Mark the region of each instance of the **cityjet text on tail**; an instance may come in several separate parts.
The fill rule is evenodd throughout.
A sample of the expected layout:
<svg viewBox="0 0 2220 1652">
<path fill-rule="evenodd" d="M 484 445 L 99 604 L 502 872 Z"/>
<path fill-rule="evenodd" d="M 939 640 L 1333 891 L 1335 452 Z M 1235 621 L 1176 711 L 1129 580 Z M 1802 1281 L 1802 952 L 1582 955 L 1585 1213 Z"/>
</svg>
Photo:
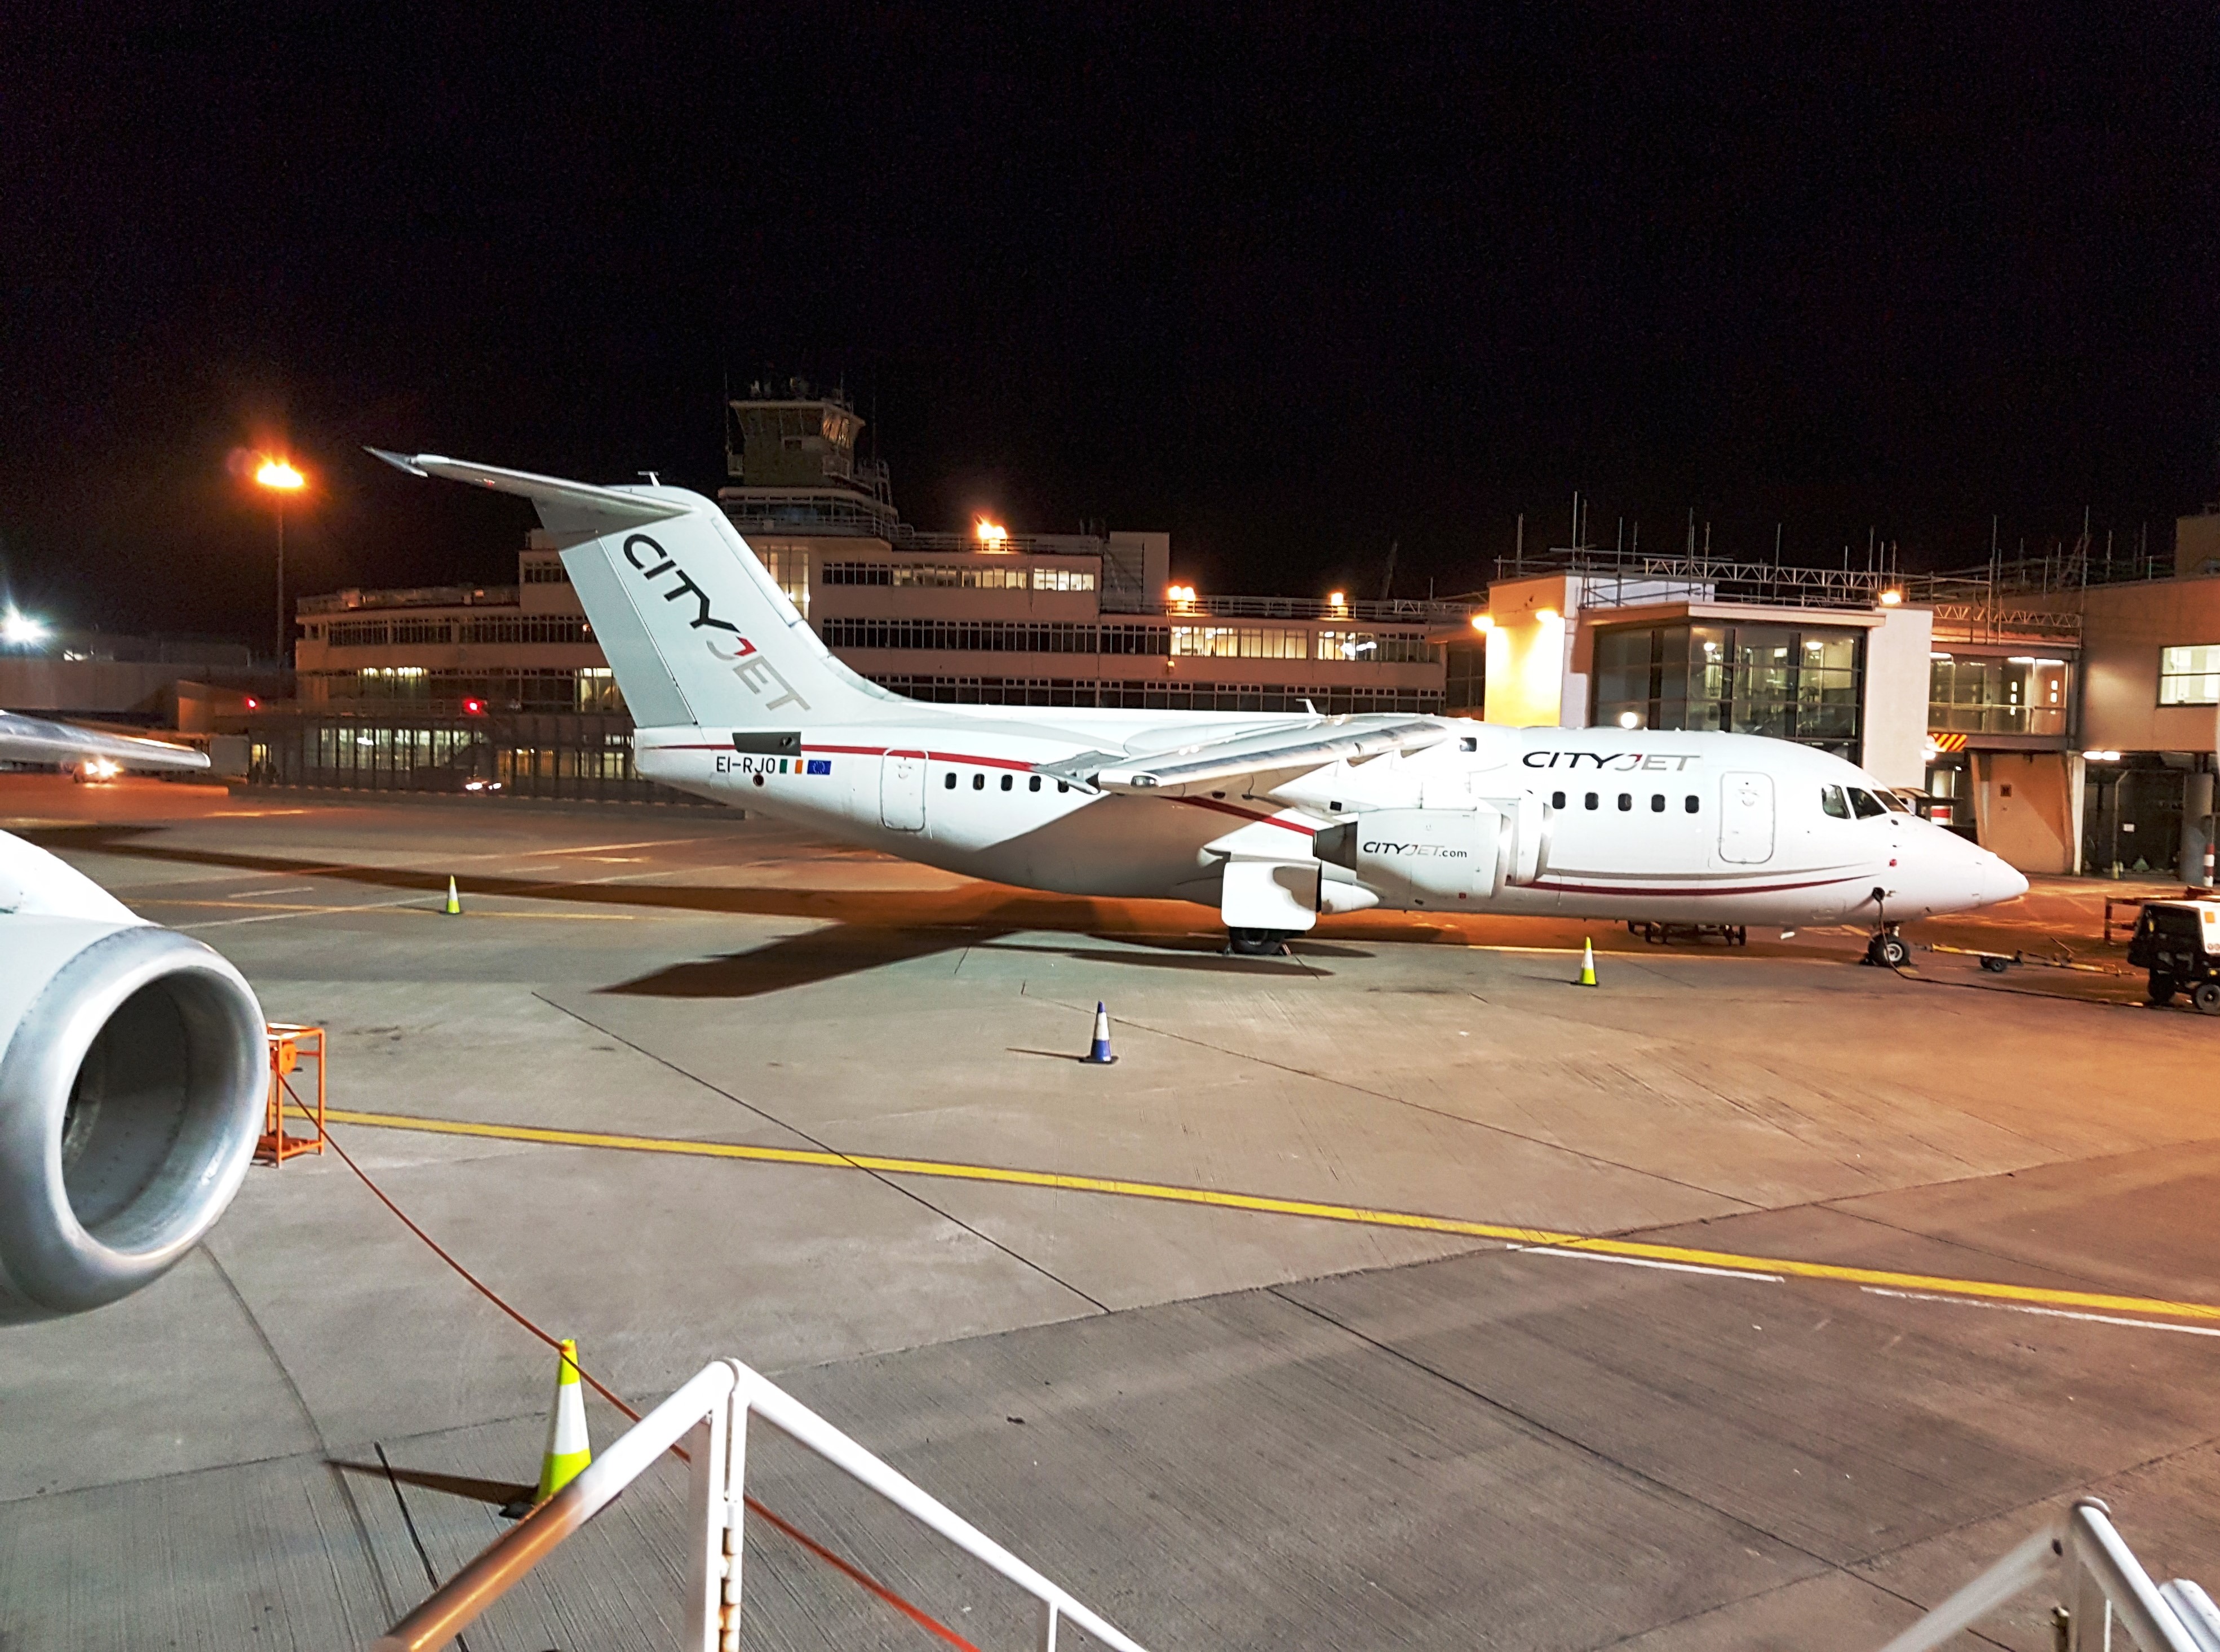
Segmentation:
<svg viewBox="0 0 2220 1652">
<path fill-rule="evenodd" d="M 1375 907 L 1739 925 L 1866 924 L 1880 944 L 1900 920 L 1979 907 L 2020 895 L 2026 880 L 1997 857 L 1924 820 L 1849 762 L 1772 739 L 1725 733 L 1505 727 L 1445 716 L 1270 714 L 921 704 L 870 684 L 829 654 L 713 500 L 664 485 L 602 487 L 453 460 L 372 451 L 402 469 L 529 497 L 552 535 L 633 717 L 639 772 L 665 785 L 784 817 L 833 838 L 988 880 L 1081 895 L 1175 898 L 1215 907 L 1240 951 L 1265 951 L 1331 914 Z"/>
</svg>

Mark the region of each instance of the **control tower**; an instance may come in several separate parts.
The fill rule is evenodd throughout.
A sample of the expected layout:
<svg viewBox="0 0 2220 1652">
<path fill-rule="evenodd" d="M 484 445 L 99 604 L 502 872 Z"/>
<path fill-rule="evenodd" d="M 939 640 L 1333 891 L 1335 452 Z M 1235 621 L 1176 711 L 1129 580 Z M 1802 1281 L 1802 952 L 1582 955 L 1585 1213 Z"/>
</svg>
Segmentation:
<svg viewBox="0 0 2220 1652">
<path fill-rule="evenodd" d="M 820 391 L 803 378 L 791 378 L 782 383 L 759 380 L 726 404 L 726 436 L 727 474 L 736 484 L 719 489 L 719 502 L 739 528 L 747 531 L 876 538 L 893 542 L 906 537 L 892 500 L 889 471 L 882 461 L 859 459 L 855 446 L 865 424 L 841 390 Z"/>
</svg>

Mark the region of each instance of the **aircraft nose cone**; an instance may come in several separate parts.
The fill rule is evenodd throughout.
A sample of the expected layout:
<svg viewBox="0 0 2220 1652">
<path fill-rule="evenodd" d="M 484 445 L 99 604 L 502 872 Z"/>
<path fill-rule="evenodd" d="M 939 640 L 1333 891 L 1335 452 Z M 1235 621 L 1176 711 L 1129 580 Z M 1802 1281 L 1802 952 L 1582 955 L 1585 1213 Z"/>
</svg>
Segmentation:
<svg viewBox="0 0 2220 1652">
<path fill-rule="evenodd" d="M 2011 900 L 2025 894 L 2030 886 L 2027 877 L 1992 852 L 1983 851 L 1976 872 L 1976 890 L 1980 903 L 1986 905 Z"/>
</svg>

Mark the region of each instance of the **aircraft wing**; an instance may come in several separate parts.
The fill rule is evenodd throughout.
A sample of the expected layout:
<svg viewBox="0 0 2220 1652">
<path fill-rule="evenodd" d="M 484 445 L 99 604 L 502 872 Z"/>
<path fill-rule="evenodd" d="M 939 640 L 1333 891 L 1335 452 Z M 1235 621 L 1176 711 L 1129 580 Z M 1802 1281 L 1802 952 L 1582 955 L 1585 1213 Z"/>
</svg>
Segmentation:
<svg viewBox="0 0 2220 1652">
<path fill-rule="evenodd" d="M 102 732 L 63 723 L 0 711 L 0 762 L 63 764 L 78 758 L 106 757 L 130 770 L 206 770 L 210 765 L 209 755 L 198 750 L 150 739 Z"/>
<path fill-rule="evenodd" d="M 1044 775 L 1093 789 L 1173 796 L 1242 776 L 1281 776 L 1306 772 L 1333 764 L 1431 746 L 1450 737 L 1450 730 L 1437 718 L 1372 714 L 1332 718 L 1258 733 L 1143 754 L 1090 752 L 1035 767 Z"/>
</svg>

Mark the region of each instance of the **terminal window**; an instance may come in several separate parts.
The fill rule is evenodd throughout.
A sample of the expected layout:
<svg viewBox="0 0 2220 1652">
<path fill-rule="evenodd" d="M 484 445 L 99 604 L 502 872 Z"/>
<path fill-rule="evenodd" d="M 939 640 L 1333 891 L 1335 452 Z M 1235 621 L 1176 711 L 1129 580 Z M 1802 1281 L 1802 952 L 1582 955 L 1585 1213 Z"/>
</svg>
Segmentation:
<svg viewBox="0 0 2220 1652">
<path fill-rule="evenodd" d="M 1594 725 L 1612 726 L 1631 713 L 1637 726 L 1660 730 L 1710 730 L 1761 734 L 1809 744 L 1847 756 L 1855 750 L 1861 731 L 1861 633 L 1850 629 L 1683 624 L 1609 627 L 1594 635 Z"/>
<path fill-rule="evenodd" d="M 2067 732 L 2071 665 L 2062 658 L 2024 654 L 1999 657 L 1936 651 L 1930 657 L 1930 729 L 1938 731 L 2060 736 Z"/>
<path fill-rule="evenodd" d="M 2161 651 L 2158 699 L 2160 705 L 2220 705 L 2220 645 L 2170 646 Z"/>
</svg>

